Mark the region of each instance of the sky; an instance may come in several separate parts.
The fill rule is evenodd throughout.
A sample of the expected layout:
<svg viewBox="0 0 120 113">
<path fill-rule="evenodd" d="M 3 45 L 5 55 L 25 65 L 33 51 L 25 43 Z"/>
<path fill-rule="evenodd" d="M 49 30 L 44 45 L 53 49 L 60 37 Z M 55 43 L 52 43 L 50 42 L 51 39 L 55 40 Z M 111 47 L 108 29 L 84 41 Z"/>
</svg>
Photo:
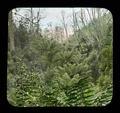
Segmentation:
<svg viewBox="0 0 120 113">
<path fill-rule="evenodd" d="M 72 13 L 72 9 L 74 8 L 40 8 L 41 10 L 41 14 L 46 18 L 41 19 L 40 25 L 42 29 L 43 27 L 43 29 L 48 27 L 48 24 L 51 23 L 53 27 L 57 26 L 61 26 L 62 24 L 61 20 L 62 21 L 61 11 L 65 11 L 65 17 L 67 18 L 66 22 L 67 20 L 68 31 L 71 35 L 72 34 L 71 23 L 71 17 L 70 17 Z M 26 11 L 30 8 L 18 8 L 18 12 L 16 12 L 23 16 L 28 12 Z M 36 16 L 36 12 L 40 9 L 38 8 L 34 8 L 34 13 Z M 21 19 L 19 18 L 21 17 L 16 15 L 15 17 L 17 20 Z M 75 11 L 79 11 L 79 8 L 75 8 L 74 7 Z"/>
<path fill-rule="evenodd" d="M 70 8 L 51 8 L 47 9 L 46 7 L 45 11 L 46 15 L 46 18 L 42 20 L 43 24 L 44 25 L 45 25 L 50 22 L 54 23 L 52 24 L 54 25 L 59 24 L 57 25 L 61 24 L 61 19 L 62 19 L 61 15 L 61 11 L 65 11 L 65 14 L 68 18 L 72 13 L 72 9 Z M 75 10 L 79 10 L 77 7 Z"/>
<path fill-rule="evenodd" d="M 46 8 L 45 10 L 46 18 L 45 17 L 42 21 L 41 19 L 41 25 L 43 28 L 48 27 L 46 26 L 50 23 L 54 26 L 58 25 L 59 27 L 59 25 L 62 26 L 62 19 L 61 12 L 64 11 L 65 11 L 66 23 L 67 23 L 68 31 L 69 34 L 72 34 L 71 21 L 71 17 L 70 17 L 72 13 L 72 9 L 70 8 L 48 8 L 50 9 Z M 80 9 L 77 8 L 74 10 L 78 11 Z"/>
<path fill-rule="evenodd" d="M 45 17 L 45 18 L 41 20 L 41 24 L 44 25 L 46 25 L 51 22 L 54 24 L 60 24 L 61 16 L 61 11 L 65 11 L 65 15 L 68 16 L 70 16 L 72 13 L 72 9 L 74 8 L 40 8 L 41 10 L 42 15 L 46 16 Z M 22 15 L 23 15 L 28 12 L 26 11 L 30 8 L 19 8 L 18 7 L 19 11 L 18 13 Z M 36 14 L 36 12 L 40 9 L 38 8 L 33 8 L 34 10 L 34 14 Z M 75 11 L 79 11 L 80 8 L 75 8 L 74 7 Z"/>
<path fill-rule="evenodd" d="M 65 15 L 67 23 L 68 29 L 68 31 L 71 35 L 72 33 L 71 20 L 72 12 L 73 8 L 67 7 L 69 8 L 41 8 L 40 7 L 41 13 L 45 18 L 41 19 L 40 25 L 42 29 L 47 28 L 49 23 L 51 23 L 53 27 L 56 26 L 61 26 L 62 24 L 61 20 L 62 21 L 61 11 L 65 11 Z M 19 10 L 18 12 L 19 14 L 24 16 L 25 14 L 29 14 L 28 11 L 29 8 L 18 8 Z M 39 9 L 39 8 L 33 8 L 34 10 L 34 15 L 36 15 L 36 14 Z M 74 9 L 77 13 L 81 8 L 74 8 Z M 18 18 L 16 15 L 17 19 L 18 20 L 20 19 L 19 15 Z M 87 13 L 86 14 L 87 16 Z"/>
</svg>

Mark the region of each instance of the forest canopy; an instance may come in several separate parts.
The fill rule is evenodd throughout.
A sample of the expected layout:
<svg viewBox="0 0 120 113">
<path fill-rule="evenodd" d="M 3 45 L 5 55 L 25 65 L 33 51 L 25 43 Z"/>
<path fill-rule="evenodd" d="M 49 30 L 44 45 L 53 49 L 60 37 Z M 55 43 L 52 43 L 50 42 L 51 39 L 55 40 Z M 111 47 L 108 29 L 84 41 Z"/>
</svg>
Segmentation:
<svg viewBox="0 0 120 113">
<path fill-rule="evenodd" d="M 112 99 L 113 85 L 113 21 L 111 12 L 106 9 L 98 8 L 17 8 L 9 11 L 8 26 L 8 49 L 7 82 L 7 98 L 9 103 L 14 106 L 25 107 L 32 107 L 36 106 L 43 107 L 55 106 L 56 107 L 65 107 L 98 106 L 105 106 L 110 103 Z"/>
</svg>

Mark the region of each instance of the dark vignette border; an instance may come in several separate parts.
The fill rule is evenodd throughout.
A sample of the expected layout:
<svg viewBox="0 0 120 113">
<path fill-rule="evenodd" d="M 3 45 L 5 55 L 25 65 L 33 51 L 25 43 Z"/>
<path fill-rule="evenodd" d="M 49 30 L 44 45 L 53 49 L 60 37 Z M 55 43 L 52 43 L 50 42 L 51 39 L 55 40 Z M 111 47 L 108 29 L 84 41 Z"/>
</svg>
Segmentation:
<svg viewBox="0 0 120 113">
<path fill-rule="evenodd" d="M 120 103 L 120 97 L 119 93 L 120 89 L 120 80 L 119 76 L 120 70 L 119 72 L 120 64 L 119 66 L 120 58 L 120 54 L 119 56 L 120 51 L 119 47 L 120 39 L 118 35 L 119 25 L 119 20 L 120 20 L 118 7 L 113 5 L 114 4 L 114 0 L 113 2 L 106 0 L 107 1 L 101 0 L 70 0 L 53 0 L 49 1 L 43 0 L 22 0 L 18 1 L 12 0 L 11 1 L 4 3 L 4 8 L 1 8 L 2 13 L 1 14 L 0 23 L 1 21 L 2 26 L 0 26 L 1 30 L 0 36 L 1 35 L 2 35 L 0 39 L 2 39 L 0 42 L 0 66 L 0 110 L 1 113 L 8 112 L 14 113 L 15 112 L 47 112 L 45 113 L 52 112 L 50 113 L 57 112 L 70 112 L 93 113 L 97 113 L 95 112 L 101 113 L 106 112 L 108 113 L 115 112 L 114 110 L 120 111 L 118 108 L 118 106 Z M 25 107 L 27 108 L 19 107 L 14 107 L 9 104 L 7 100 L 7 50 L 8 44 L 7 46 L 8 38 L 8 12 L 12 9 L 18 7 L 92 7 L 105 8 L 109 10 L 112 14 L 113 18 L 113 76 L 113 97 L 111 103 L 104 107 Z M 8 4 L 9 6 L 6 5 Z"/>
</svg>

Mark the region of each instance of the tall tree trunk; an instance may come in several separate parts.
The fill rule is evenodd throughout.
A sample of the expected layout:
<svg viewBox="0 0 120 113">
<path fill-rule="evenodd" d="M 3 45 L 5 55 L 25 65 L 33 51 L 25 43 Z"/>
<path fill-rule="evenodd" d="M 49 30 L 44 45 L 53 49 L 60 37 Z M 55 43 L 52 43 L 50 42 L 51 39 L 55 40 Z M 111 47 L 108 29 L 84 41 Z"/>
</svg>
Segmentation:
<svg viewBox="0 0 120 113">
<path fill-rule="evenodd" d="M 62 22 L 64 29 L 66 38 L 68 38 L 68 35 L 67 24 L 65 20 L 65 12 L 63 10 L 61 13 L 62 18 Z"/>
<path fill-rule="evenodd" d="M 8 30 L 9 34 L 9 42 L 10 46 L 9 44 L 10 50 L 10 52 L 14 52 L 15 50 L 14 37 L 14 29 L 13 18 L 12 11 L 10 11 L 9 14 L 9 18 L 8 25 L 9 23 L 8 28 L 9 32 Z"/>
</svg>

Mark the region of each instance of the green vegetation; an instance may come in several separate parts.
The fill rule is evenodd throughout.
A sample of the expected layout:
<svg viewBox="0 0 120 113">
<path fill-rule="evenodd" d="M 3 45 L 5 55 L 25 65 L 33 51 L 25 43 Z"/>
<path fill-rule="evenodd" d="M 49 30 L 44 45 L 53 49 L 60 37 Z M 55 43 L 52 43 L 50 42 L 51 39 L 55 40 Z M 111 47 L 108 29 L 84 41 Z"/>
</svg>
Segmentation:
<svg viewBox="0 0 120 113">
<path fill-rule="evenodd" d="M 94 20 L 84 27 L 78 30 L 68 39 L 64 41 L 64 43 L 59 42 L 53 38 L 49 38 L 39 33 L 35 32 L 31 34 L 26 26 L 25 22 L 21 22 L 18 27 L 14 24 L 16 23 L 10 21 L 9 27 L 10 29 L 12 25 L 15 28 L 13 33 L 14 37 L 14 42 L 15 45 L 11 47 L 11 41 L 13 41 L 10 37 L 13 35 L 9 35 L 8 48 L 8 64 L 7 87 L 7 98 L 10 104 L 14 106 L 26 107 L 41 106 L 39 107 L 52 106 L 60 107 L 79 106 L 104 106 L 111 102 L 112 96 L 112 76 L 113 78 L 112 71 L 112 53 L 113 55 L 112 46 L 112 21 L 107 22 L 108 18 L 112 18 L 109 12 L 106 16 L 102 16 L 98 19 Z"/>
</svg>

